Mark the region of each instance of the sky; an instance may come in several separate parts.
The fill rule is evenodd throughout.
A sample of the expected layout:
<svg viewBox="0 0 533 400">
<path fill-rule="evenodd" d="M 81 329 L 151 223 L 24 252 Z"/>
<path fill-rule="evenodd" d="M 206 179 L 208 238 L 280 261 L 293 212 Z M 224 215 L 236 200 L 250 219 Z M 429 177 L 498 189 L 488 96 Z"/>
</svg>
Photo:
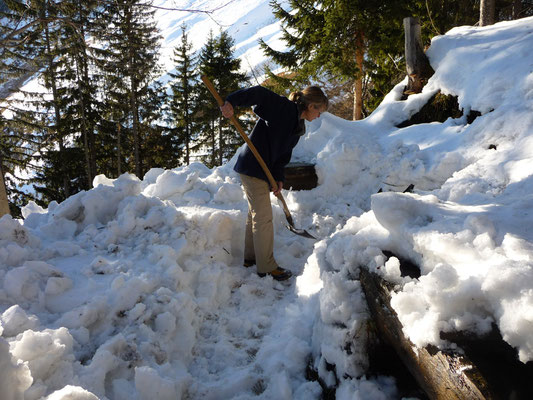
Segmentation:
<svg viewBox="0 0 533 400">
<path fill-rule="evenodd" d="M 396 285 L 391 299 L 407 337 L 419 348 L 430 343 L 444 350 L 452 344 L 440 339 L 439 332 L 465 331 L 483 335 L 494 323 L 523 363 L 533 359 L 533 232 L 531 227 L 533 196 L 533 17 L 486 27 L 459 27 L 433 39 L 427 54 L 436 73 L 420 93 L 401 101 L 404 82 L 395 87 L 367 119 L 349 122 L 327 113 L 307 125 L 307 132 L 295 148 L 292 161 L 315 162 L 319 185 L 310 191 L 283 191 L 297 227 L 310 231 L 318 240 L 296 236 L 286 228 L 282 209 L 273 201 L 276 260 L 295 275 L 289 282 L 277 282 L 242 266 L 247 205 L 232 161 L 212 170 L 199 163 L 170 170 L 152 169 L 141 180 L 128 173 L 114 179 L 97 175 L 91 189 L 43 209 L 31 202 L 23 210 L 24 219 L 0 218 L 0 400 L 290 399 L 320 399 L 321 385 L 306 378 L 306 367 L 314 368 L 324 383 L 337 386 L 336 399 L 382 400 L 398 398 L 397 382 L 389 376 L 368 377 L 365 327 L 370 317 L 357 275 L 362 265 Z M 439 91 L 457 96 L 463 117 L 397 128 Z M 385 257 L 386 250 L 420 266 L 421 278 L 400 277 L 398 257 Z M 238 20 L 251 13 L 244 6 L 233 15 Z M 482 114 L 469 124 L 466 115 L 473 109 Z M 413 193 L 401 193 L 413 183 Z"/>
</svg>

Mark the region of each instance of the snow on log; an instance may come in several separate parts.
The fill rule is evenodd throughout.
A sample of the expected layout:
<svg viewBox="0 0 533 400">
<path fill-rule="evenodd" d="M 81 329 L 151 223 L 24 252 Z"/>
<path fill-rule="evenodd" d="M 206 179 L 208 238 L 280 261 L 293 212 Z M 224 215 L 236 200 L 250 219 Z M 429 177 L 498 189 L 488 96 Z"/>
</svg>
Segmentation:
<svg viewBox="0 0 533 400">
<path fill-rule="evenodd" d="M 425 348 L 416 348 L 403 334 L 402 325 L 398 319 L 396 313 L 390 304 L 390 294 L 391 290 L 386 282 L 378 275 L 361 267 L 360 281 L 365 294 L 371 315 L 377 327 L 378 332 L 382 339 L 393 347 L 404 364 L 430 399 L 447 400 L 464 400 L 491 399 L 495 398 L 486 381 L 476 366 L 464 355 L 449 351 L 444 352 L 429 346 Z"/>
</svg>

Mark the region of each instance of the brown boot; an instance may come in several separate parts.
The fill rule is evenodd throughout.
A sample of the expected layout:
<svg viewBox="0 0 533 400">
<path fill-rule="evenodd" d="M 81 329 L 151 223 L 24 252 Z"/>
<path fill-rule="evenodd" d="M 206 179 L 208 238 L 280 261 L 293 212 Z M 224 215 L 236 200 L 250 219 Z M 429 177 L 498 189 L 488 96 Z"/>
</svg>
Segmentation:
<svg viewBox="0 0 533 400">
<path fill-rule="evenodd" d="M 274 270 L 270 272 L 266 273 L 259 273 L 257 274 L 261 277 L 265 277 L 266 275 L 270 275 L 274 279 L 278 281 L 283 281 L 288 279 L 292 276 L 291 272 L 280 267 L 279 267 Z"/>
<path fill-rule="evenodd" d="M 247 268 L 252 266 L 256 264 L 256 260 L 254 259 L 244 259 L 243 266 Z"/>
</svg>

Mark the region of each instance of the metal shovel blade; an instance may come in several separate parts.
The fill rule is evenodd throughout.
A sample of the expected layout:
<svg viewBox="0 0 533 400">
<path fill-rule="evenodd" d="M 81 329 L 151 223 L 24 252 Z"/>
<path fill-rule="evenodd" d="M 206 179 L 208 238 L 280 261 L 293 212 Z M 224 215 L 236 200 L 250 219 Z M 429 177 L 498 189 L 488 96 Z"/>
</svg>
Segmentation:
<svg viewBox="0 0 533 400">
<path fill-rule="evenodd" d="M 317 240 L 317 239 L 305 230 L 301 229 L 298 229 L 293 226 L 289 224 L 288 226 L 287 224 L 288 229 L 292 232 L 303 237 L 309 238 L 312 239 Z"/>
<path fill-rule="evenodd" d="M 277 197 L 279 205 L 280 205 L 283 210 L 288 224 L 287 227 L 290 231 L 300 236 L 308 238 L 317 240 L 317 239 L 305 230 L 301 229 L 297 229 L 294 225 L 294 223 L 291 215 L 289 210 L 283 197 L 280 193 Z"/>
</svg>

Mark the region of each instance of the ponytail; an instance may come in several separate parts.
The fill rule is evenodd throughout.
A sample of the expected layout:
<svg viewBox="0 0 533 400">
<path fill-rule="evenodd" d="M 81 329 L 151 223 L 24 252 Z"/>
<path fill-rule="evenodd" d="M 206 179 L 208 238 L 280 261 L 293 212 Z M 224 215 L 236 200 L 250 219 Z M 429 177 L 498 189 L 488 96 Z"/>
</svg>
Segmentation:
<svg viewBox="0 0 533 400">
<path fill-rule="evenodd" d="M 302 104 L 303 103 L 302 98 L 304 95 L 302 91 L 299 91 L 295 92 L 291 92 L 288 99 L 298 104 Z"/>
<path fill-rule="evenodd" d="M 294 102 L 303 109 L 306 109 L 311 103 L 320 104 L 324 105 L 326 109 L 329 103 L 327 96 L 324 93 L 320 87 L 316 86 L 307 86 L 303 91 L 291 92 L 288 99 Z"/>
</svg>

